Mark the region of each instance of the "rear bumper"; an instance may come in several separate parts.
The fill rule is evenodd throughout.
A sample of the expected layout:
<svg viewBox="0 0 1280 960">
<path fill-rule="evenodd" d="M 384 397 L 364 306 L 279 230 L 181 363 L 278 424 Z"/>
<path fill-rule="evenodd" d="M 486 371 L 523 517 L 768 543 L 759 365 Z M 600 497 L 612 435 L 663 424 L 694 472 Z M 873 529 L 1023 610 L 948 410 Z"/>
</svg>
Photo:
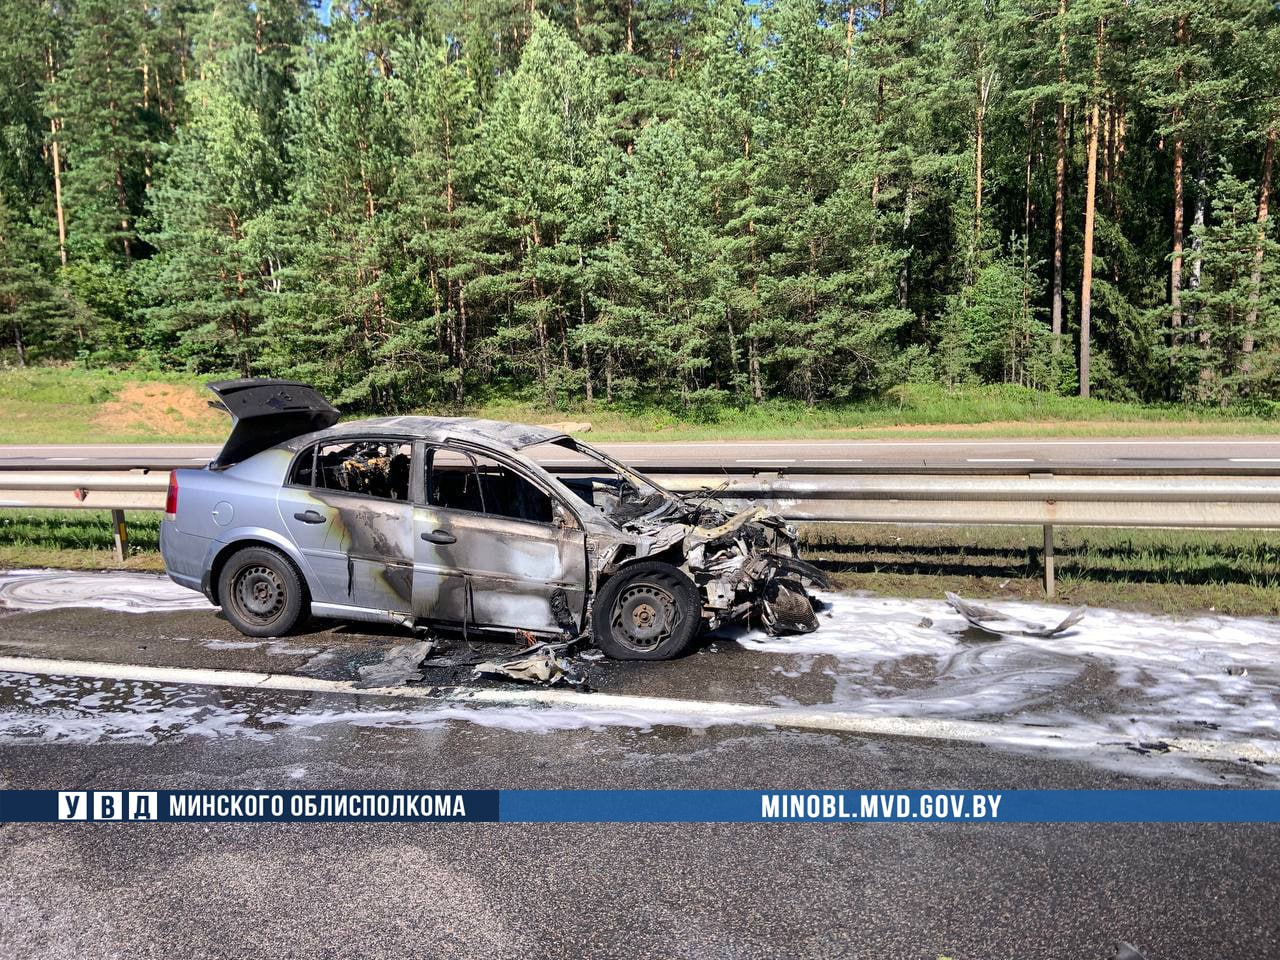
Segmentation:
<svg viewBox="0 0 1280 960">
<path fill-rule="evenodd" d="M 160 549 L 168 576 L 177 584 L 207 594 L 205 587 L 205 563 L 211 541 L 205 538 L 179 532 L 177 522 L 165 519 L 160 523 Z"/>
</svg>

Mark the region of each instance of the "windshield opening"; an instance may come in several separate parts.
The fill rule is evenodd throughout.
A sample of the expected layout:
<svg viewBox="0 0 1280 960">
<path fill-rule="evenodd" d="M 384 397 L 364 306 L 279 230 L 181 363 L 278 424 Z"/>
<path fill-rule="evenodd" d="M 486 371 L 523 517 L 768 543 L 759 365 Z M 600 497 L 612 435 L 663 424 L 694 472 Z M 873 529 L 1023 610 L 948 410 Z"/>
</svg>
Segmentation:
<svg viewBox="0 0 1280 960">
<path fill-rule="evenodd" d="M 648 478 L 584 443 L 568 437 L 561 437 L 531 447 L 528 451 L 540 465 L 554 475 L 581 500 L 617 522 L 644 516 L 664 507 L 672 498 L 668 492 Z"/>
</svg>

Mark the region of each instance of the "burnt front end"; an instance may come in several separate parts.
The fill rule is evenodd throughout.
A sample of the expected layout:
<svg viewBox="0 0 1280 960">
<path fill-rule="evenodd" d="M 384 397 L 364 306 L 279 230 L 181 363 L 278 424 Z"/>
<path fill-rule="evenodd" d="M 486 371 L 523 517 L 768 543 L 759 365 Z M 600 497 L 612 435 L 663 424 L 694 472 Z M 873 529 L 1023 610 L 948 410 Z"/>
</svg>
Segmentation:
<svg viewBox="0 0 1280 960">
<path fill-rule="evenodd" d="M 762 626 L 769 634 L 779 635 L 807 633 L 817 629 L 818 623 L 810 590 L 830 588 L 824 573 L 798 557 L 796 530 L 766 507 L 750 507 L 728 517 L 716 510 L 705 511 L 683 539 L 685 567 L 704 595 L 704 614 L 711 629 L 723 623 L 742 621 Z"/>
<path fill-rule="evenodd" d="M 711 630 L 728 623 L 741 622 L 759 626 L 774 635 L 809 633 L 819 626 L 811 591 L 831 587 L 825 573 L 799 558 L 796 531 L 784 519 L 763 506 L 751 506 L 731 515 L 705 497 L 672 497 L 667 510 L 632 519 L 622 519 L 620 526 L 637 536 L 637 556 L 667 560 L 690 577 L 700 593 L 705 627 Z"/>
</svg>

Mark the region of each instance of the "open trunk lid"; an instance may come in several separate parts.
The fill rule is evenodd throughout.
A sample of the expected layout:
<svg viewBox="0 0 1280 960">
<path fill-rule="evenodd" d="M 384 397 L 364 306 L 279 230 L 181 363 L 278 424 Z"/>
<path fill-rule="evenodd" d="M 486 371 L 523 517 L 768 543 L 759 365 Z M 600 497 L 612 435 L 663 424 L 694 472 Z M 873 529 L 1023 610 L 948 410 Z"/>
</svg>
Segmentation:
<svg viewBox="0 0 1280 960">
<path fill-rule="evenodd" d="M 219 399 L 209 404 L 226 410 L 233 418 L 232 430 L 219 454 L 210 464 L 211 469 L 224 469 L 271 447 L 300 435 L 332 426 L 340 417 L 340 413 L 309 385 L 293 381 L 253 378 L 209 383 L 208 387 Z"/>
</svg>

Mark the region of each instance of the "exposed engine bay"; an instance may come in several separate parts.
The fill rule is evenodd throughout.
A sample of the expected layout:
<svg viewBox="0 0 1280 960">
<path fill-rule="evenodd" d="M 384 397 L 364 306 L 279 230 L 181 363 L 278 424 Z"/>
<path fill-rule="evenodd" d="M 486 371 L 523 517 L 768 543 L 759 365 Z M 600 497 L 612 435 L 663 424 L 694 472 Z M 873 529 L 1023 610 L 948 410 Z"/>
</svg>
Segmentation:
<svg viewBox="0 0 1280 960">
<path fill-rule="evenodd" d="M 706 630 L 741 619 L 757 623 L 771 634 L 809 633 L 819 626 L 809 590 L 831 587 L 823 571 L 799 559 L 796 530 L 765 507 L 751 506 L 731 515 L 714 500 L 715 490 L 686 495 L 666 491 L 652 481 L 582 443 L 566 438 L 555 445 L 575 451 L 599 468 L 585 475 L 561 475 L 561 482 L 584 501 L 594 507 L 633 540 L 598 547 L 597 572 L 607 574 L 633 556 L 668 561 L 692 578 L 701 595 Z"/>
</svg>

